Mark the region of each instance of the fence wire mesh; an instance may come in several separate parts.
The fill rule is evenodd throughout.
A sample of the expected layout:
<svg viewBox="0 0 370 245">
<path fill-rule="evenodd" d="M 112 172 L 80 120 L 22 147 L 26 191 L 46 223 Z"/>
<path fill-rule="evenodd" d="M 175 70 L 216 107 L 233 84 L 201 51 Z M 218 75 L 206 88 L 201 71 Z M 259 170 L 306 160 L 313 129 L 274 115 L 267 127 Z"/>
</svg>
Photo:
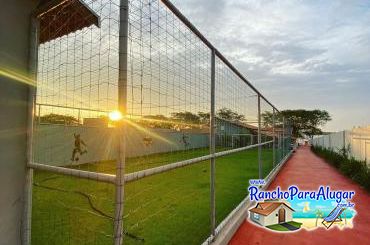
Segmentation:
<svg viewBox="0 0 370 245">
<path fill-rule="evenodd" d="M 216 57 L 216 78 L 215 87 L 216 131 L 216 141 L 217 151 L 221 151 L 229 149 L 244 147 L 250 145 L 257 144 L 258 116 L 258 104 L 257 93 L 254 91 L 242 80 L 220 59 Z"/>
<path fill-rule="evenodd" d="M 40 42 L 38 52 L 37 91 L 35 104 L 33 136 L 33 163 L 37 164 L 33 184 L 32 244 L 112 244 L 115 236 L 114 219 L 119 203 L 116 193 L 119 188 L 116 174 L 120 153 L 125 152 L 125 170 L 123 226 L 124 244 L 200 244 L 213 233 L 212 218 L 219 224 L 247 195 L 248 180 L 259 178 L 258 132 L 261 131 L 263 177 L 267 176 L 275 165 L 279 163 L 289 152 L 289 128 L 282 116 L 216 52 L 214 74 L 216 80 L 212 81 L 212 59 L 214 52 L 205 41 L 170 8 L 160 0 L 69 0 L 38 15 L 40 26 Z M 127 51 L 122 52 L 120 30 L 122 3 L 128 4 L 128 22 Z M 122 88 L 119 81 L 121 55 L 127 55 L 127 84 Z M 119 110 L 122 106 L 119 92 L 123 89 L 127 95 L 124 107 L 126 112 L 122 120 Z M 222 157 L 212 156 L 211 137 L 215 142 L 217 154 L 222 153 Z M 215 160 L 216 175 L 212 175 L 210 159 Z M 215 134 L 211 133 L 210 123 L 213 116 L 215 120 Z M 38 170 L 40 164 L 49 166 L 48 171 Z M 125 144 L 125 150 L 119 143 L 123 137 Z M 125 126 L 124 132 L 119 129 L 122 122 Z M 212 84 L 216 89 L 212 99 Z M 217 196 L 214 205 L 211 195 Z M 216 216 L 211 218 L 213 206 Z M 102 182 L 102 173 L 108 181 Z M 212 105 L 216 112 L 211 115 Z M 75 176 L 69 176 L 73 170 Z"/>
<path fill-rule="evenodd" d="M 128 161 L 126 171 L 138 171 L 195 158 L 209 154 L 209 125 L 211 73 L 210 64 L 210 50 L 165 6 L 160 1 L 135 0 L 130 1 L 129 10 L 128 99 L 128 132 L 127 153 Z M 209 185 L 209 166 L 207 161 L 193 165 L 163 173 L 130 183 L 125 185 L 125 228 L 149 244 L 198 244 L 204 241 L 209 234 Z M 137 239 L 126 237 L 125 242 L 129 244 L 139 243 Z"/>
<path fill-rule="evenodd" d="M 276 114 L 275 112 L 275 130 L 277 138 L 276 141 L 275 145 L 276 149 L 275 148 L 276 160 L 276 164 L 283 160 L 283 159 L 285 155 L 285 139 L 284 141 L 285 133 L 285 124 L 284 126 L 285 120 L 283 120 L 283 116 L 281 113 L 277 112 Z"/>
<path fill-rule="evenodd" d="M 216 131 L 216 151 L 220 152 L 252 145 L 258 144 L 258 94 L 254 91 L 243 81 L 220 59 L 216 57 L 215 103 Z M 216 197 L 216 220 L 218 224 L 244 199 L 247 193 L 248 179 L 258 178 L 258 155 L 257 148 L 252 149 L 232 154 L 216 159 L 215 195 Z"/>
<path fill-rule="evenodd" d="M 100 27 L 93 24 L 82 29 L 47 42 L 39 44 L 39 51 L 37 81 L 37 90 L 35 111 L 34 148 L 34 161 L 38 163 L 57 166 L 72 166 L 76 168 L 89 170 L 96 167 L 92 163 L 108 161 L 115 161 L 117 157 L 117 140 L 114 134 L 115 128 L 114 122 L 109 119 L 109 113 L 118 110 L 118 46 L 119 24 L 119 0 L 86 0 L 85 4 L 100 17 Z M 42 18 L 50 18 L 48 12 L 40 17 L 40 22 L 46 25 L 40 27 L 41 34 L 57 27 L 53 26 L 54 22 L 43 22 Z M 80 8 L 73 8 L 72 16 L 80 17 Z M 116 170 L 108 165 L 103 165 L 109 169 L 98 169 L 103 172 Z M 73 25 L 73 23 L 65 23 L 65 25 Z M 54 16 L 58 17 L 59 12 Z M 63 7 L 60 12 L 64 11 Z"/>
<path fill-rule="evenodd" d="M 129 8 L 129 59 L 128 107 L 129 139 L 127 147 L 128 157 L 136 157 L 143 169 L 192 158 L 208 154 L 209 138 L 210 84 L 210 52 L 206 45 L 194 34 L 173 14 L 160 1 L 146 0 L 131 0 Z"/>
<path fill-rule="evenodd" d="M 265 144 L 262 148 L 262 162 L 263 174 L 263 178 L 266 178 L 269 173 L 270 173 L 274 166 L 273 140 L 276 138 L 274 126 L 274 108 L 267 102 L 263 99 L 261 101 L 261 138 L 263 143 L 267 142 L 271 142 L 267 144 Z"/>
<path fill-rule="evenodd" d="M 32 244 L 53 244 L 57 245 L 62 244 L 111 244 L 113 240 L 114 195 L 114 186 L 110 184 L 95 181 L 78 179 L 72 177 L 44 172 L 36 171 L 33 186 L 33 199 Z"/>
<path fill-rule="evenodd" d="M 36 163 L 79 170 L 115 174 L 118 149 L 115 122 L 109 119 L 110 113 L 118 109 L 118 93 L 119 7 L 119 0 L 87 0 L 79 4 L 75 1 L 68 1 L 39 15 L 40 29 L 40 42 L 38 50 L 37 91 L 36 98 L 33 135 L 33 161 Z M 101 182 L 97 179 L 84 180 L 51 172 L 36 170 L 34 173 L 32 219 L 32 244 L 108 244 L 113 242 L 114 196 L 115 190 L 113 185 Z M 88 22 L 88 16 L 83 16 L 87 8 L 100 17 L 99 22 Z M 55 22 L 65 14 L 69 15 L 68 21 L 61 23 Z M 81 28 L 64 35 L 68 29 Z"/>
</svg>

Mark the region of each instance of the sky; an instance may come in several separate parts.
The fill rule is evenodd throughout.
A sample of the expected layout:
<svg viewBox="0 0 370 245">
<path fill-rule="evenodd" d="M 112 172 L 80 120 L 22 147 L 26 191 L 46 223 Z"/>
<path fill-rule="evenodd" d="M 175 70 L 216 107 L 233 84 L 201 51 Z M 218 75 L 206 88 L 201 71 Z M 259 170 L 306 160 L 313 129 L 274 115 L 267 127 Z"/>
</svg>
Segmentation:
<svg viewBox="0 0 370 245">
<path fill-rule="evenodd" d="M 307 199 L 301 200 L 297 199 L 289 200 L 289 202 L 290 206 L 296 211 L 292 214 L 294 218 L 316 218 L 316 211 L 320 209 L 323 213 L 324 218 L 325 217 L 339 204 L 334 200 L 324 200 L 321 198 L 318 200 L 311 200 Z M 355 211 L 356 207 L 352 208 L 347 208 L 346 211 L 346 218 L 350 218 L 354 216 L 356 213 Z M 346 203 L 346 201 L 342 201 L 341 203 Z"/>
<path fill-rule="evenodd" d="M 213 44 L 220 51 L 236 66 L 255 87 L 279 109 L 325 109 L 332 115 L 333 120 L 323 128 L 327 131 L 337 131 L 370 124 L 370 1 L 361 0 L 333 1 L 298 0 L 294 1 L 274 0 L 171 0 L 174 4 Z"/>
</svg>

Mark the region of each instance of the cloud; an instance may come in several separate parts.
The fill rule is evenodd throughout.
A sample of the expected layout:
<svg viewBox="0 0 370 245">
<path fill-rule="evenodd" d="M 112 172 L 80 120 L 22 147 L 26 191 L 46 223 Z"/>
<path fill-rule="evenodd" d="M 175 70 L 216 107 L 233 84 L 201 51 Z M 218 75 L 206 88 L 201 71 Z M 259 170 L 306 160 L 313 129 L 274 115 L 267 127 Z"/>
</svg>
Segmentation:
<svg viewBox="0 0 370 245">
<path fill-rule="evenodd" d="M 320 205 L 316 205 L 315 208 L 320 209 L 326 209 L 327 207 L 328 206 Z"/>
<path fill-rule="evenodd" d="M 310 202 L 308 202 L 304 201 L 306 202 L 301 202 L 296 204 L 296 206 L 300 207 L 304 213 L 309 212 L 311 210 L 310 206 Z"/>
<path fill-rule="evenodd" d="M 370 3 L 363 1 L 326 1 L 242 0 L 174 0 L 175 4 L 228 59 L 265 95 L 279 108 L 283 109 L 292 108 L 317 108 L 330 110 L 334 120 L 328 125 L 327 130 L 337 130 L 363 124 L 370 123 L 370 108 L 366 106 L 370 101 L 368 94 L 370 87 L 370 20 Z M 347 107 L 355 110 L 344 111 Z"/>
<path fill-rule="evenodd" d="M 334 208 L 335 207 L 339 204 L 335 201 L 332 201 L 331 204 Z"/>
<path fill-rule="evenodd" d="M 299 207 L 304 207 L 308 204 L 307 203 L 309 204 L 311 202 L 302 202 L 295 204 Z"/>
<path fill-rule="evenodd" d="M 316 206 L 312 208 L 315 210 L 317 210 L 318 209 L 322 211 L 331 211 L 333 208 L 329 205 L 316 205 Z"/>
</svg>

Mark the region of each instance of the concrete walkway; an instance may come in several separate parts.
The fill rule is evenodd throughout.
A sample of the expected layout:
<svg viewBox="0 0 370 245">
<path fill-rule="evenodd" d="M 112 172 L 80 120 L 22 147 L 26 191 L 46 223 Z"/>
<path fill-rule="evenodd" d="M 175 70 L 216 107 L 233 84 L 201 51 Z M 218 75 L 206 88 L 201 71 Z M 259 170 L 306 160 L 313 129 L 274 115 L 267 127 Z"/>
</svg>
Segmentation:
<svg viewBox="0 0 370 245">
<path fill-rule="evenodd" d="M 297 230 L 300 228 L 295 226 L 294 226 L 288 223 L 281 223 L 280 225 L 290 230 L 291 231 Z"/>
<path fill-rule="evenodd" d="M 312 231 L 308 231 L 304 229 L 291 233 L 278 233 L 269 231 L 261 227 L 258 227 L 246 221 L 241 225 L 230 242 L 231 245 L 251 244 L 256 245 L 278 245 L 282 244 L 287 245 L 307 244 L 342 245 L 348 245 L 352 244 L 361 245 L 366 245 L 370 244 L 370 194 L 364 190 L 358 185 L 351 180 L 344 176 L 336 169 L 314 154 L 309 147 L 300 147 L 297 151 L 285 165 L 268 189 L 274 189 L 278 186 L 285 189 L 290 185 L 295 184 L 301 189 L 316 189 L 321 185 L 330 185 L 333 190 L 354 190 L 356 194 L 353 200 L 357 214 L 353 221 L 353 228 L 345 228 L 343 231 L 336 227 L 330 229 L 320 228 Z"/>
</svg>

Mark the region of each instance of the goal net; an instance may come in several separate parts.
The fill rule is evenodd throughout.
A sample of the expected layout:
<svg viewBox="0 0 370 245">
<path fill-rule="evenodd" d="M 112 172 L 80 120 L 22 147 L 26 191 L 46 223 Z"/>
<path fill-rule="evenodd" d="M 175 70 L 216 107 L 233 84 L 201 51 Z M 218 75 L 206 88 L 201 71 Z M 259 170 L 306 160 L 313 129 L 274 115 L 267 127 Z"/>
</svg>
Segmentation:
<svg viewBox="0 0 370 245">
<path fill-rule="evenodd" d="M 258 136 L 251 134 L 232 134 L 231 139 L 231 147 L 234 148 L 244 147 L 250 145 L 252 145 L 256 143 L 256 137 Z"/>
</svg>

